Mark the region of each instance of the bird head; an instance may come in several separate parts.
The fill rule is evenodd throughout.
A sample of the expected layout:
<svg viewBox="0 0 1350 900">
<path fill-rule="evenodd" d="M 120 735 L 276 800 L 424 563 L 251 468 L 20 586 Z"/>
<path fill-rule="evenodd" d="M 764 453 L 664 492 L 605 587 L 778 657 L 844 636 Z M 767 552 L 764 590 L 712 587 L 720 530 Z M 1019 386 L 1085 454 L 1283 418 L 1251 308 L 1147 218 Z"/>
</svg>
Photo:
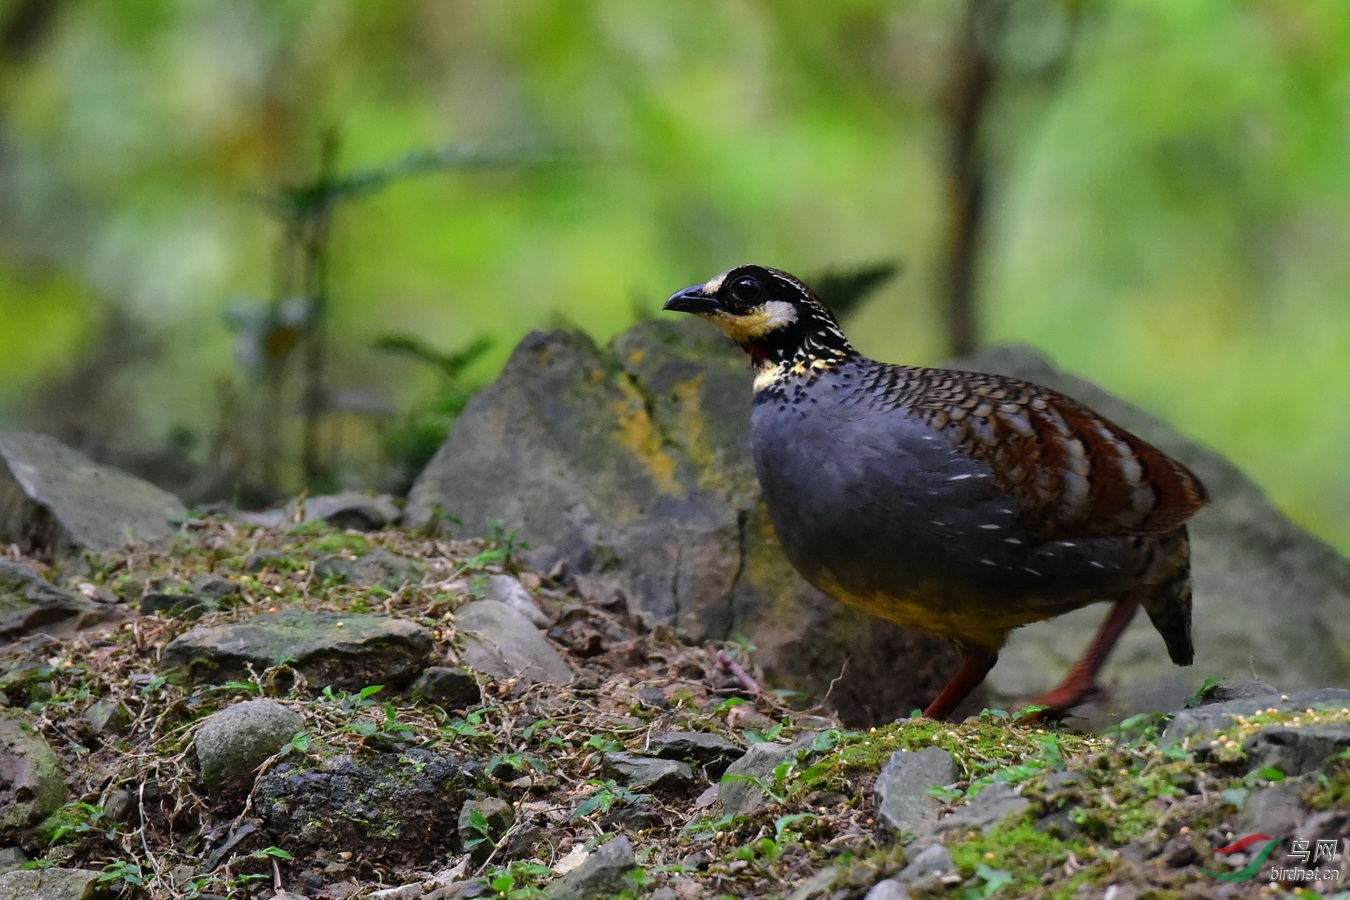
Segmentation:
<svg viewBox="0 0 1350 900">
<path fill-rule="evenodd" d="M 852 355 L 853 351 L 833 315 L 804 283 L 786 272 L 758 265 L 743 265 L 719 274 L 704 284 L 689 287 L 674 294 L 664 304 L 664 310 L 687 312 L 708 320 L 739 344 L 761 365 L 820 359 L 833 361 Z"/>
</svg>

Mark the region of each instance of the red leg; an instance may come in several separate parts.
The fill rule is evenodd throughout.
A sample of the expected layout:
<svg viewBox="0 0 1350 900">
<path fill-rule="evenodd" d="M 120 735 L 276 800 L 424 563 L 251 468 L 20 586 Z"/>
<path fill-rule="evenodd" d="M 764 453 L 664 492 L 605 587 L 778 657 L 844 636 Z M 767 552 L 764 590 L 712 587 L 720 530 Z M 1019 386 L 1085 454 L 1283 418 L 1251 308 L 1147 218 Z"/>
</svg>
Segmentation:
<svg viewBox="0 0 1350 900">
<path fill-rule="evenodd" d="M 1048 707 L 1041 715 L 1048 716 L 1066 711 L 1082 702 L 1085 698 L 1097 690 L 1096 677 L 1111 651 L 1139 608 L 1139 601 L 1132 595 L 1117 601 L 1090 644 L 1078 661 L 1071 667 L 1063 680 L 1055 689 L 1025 704 Z"/>
<path fill-rule="evenodd" d="M 996 652 L 981 648 L 963 651 L 962 666 L 924 712 L 924 717 L 931 719 L 945 719 L 984 679 L 999 657 Z"/>
</svg>

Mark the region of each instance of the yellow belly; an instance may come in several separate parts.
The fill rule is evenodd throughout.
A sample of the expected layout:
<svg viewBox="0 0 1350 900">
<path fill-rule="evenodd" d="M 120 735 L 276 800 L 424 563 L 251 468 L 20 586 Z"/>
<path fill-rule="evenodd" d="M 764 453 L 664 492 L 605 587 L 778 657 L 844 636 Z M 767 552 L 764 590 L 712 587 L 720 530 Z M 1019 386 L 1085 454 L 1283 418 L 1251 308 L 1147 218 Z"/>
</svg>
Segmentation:
<svg viewBox="0 0 1350 900">
<path fill-rule="evenodd" d="M 940 588 L 932 584 L 923 584 L 900 596 L 890 593 L 875 592 L 859 593 L 845 589 L 827 572 L 820 572 L 815 585 L 834 599 L 911 630 L 940 636 L 964 646 L 980 646 L 995 650 L 1003 645 L 1009 632 L 1019 626 L 1049 618 L 1061 611 L 1034 602 L 1025 604 L 984 601 L 952 591 L 950 586 Z"/>
</svg>

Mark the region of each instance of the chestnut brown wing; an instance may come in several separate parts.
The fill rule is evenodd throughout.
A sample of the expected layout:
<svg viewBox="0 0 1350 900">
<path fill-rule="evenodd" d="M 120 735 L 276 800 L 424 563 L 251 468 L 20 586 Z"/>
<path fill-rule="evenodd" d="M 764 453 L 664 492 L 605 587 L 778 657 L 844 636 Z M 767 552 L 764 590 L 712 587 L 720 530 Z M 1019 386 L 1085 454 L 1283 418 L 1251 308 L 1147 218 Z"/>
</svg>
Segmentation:
<svg viewBox="0 0 1350 900">
<path fill-rule="evenodd" d="M 1129 534 L 1136 535 L 1169 533 L 1184 523 L 1207 502 L 1206 491 L 1191 470 L 1140 438 L 1064 394 L 1020 380 L 979 373 L 900 367 L 907 370 L 897 386 L 908 396 L 905 405 L 957 443 L 972 457 L 986 462 L 993 468 L 998 488 L 1016 498 L 1022 510 L 1022 522 L 1032 534 L 1044 540 Z"/>
</svg>

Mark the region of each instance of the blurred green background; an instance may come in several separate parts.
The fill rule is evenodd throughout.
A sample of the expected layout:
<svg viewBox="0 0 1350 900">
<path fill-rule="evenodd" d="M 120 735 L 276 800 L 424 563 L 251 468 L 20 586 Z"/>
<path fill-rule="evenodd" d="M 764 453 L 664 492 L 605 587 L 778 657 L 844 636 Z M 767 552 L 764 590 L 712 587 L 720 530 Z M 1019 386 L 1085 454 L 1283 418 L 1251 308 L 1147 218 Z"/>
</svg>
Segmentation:
<svg viewBox="0 0 1350 900">
<path fill-rule="evenodd" d="M 471 387 L 487 381 L 525 331 L 565 323 L 605 339 L 656 310 L 672 290 L 749 260 L 808 274 L 897 259 L 904 269 L 851 320 L 859 349 L 886 360 L 933 364 L 946 356 L 953 270 L 973 278 L 980 341 L 1024 340 L 1231 456 L 1298 522 L 1350 552 L 1350 126 L 1350 19 L 1341 0 L 1117 0 L 1018 0 L 568 1 L 0 0 L 0 426 L 43 429 L 106 456 L 176 446 L 201 463 L 288 491 L 298 488 L 305 359 L 293 346 L 304 239 L 288 246 L 277 199 L 323 175 L 325 135 L 333 136 L 330 175 L 378 172 L 416 152 L 476 151 L 497 164 L 430 170 L 340 198 L 325 220 L 326 315 L 322 323 L 325 481 L 381 486 L 398 460 L 422 455 Z M 978 212 L 970 265 L 952 263 L 963 209 Z M 385 335 L 411 335 L 421 359 L 372 346 Z M 482 356 L 425 365 L 486 336 L 493 343 Z"/>
</svg>

